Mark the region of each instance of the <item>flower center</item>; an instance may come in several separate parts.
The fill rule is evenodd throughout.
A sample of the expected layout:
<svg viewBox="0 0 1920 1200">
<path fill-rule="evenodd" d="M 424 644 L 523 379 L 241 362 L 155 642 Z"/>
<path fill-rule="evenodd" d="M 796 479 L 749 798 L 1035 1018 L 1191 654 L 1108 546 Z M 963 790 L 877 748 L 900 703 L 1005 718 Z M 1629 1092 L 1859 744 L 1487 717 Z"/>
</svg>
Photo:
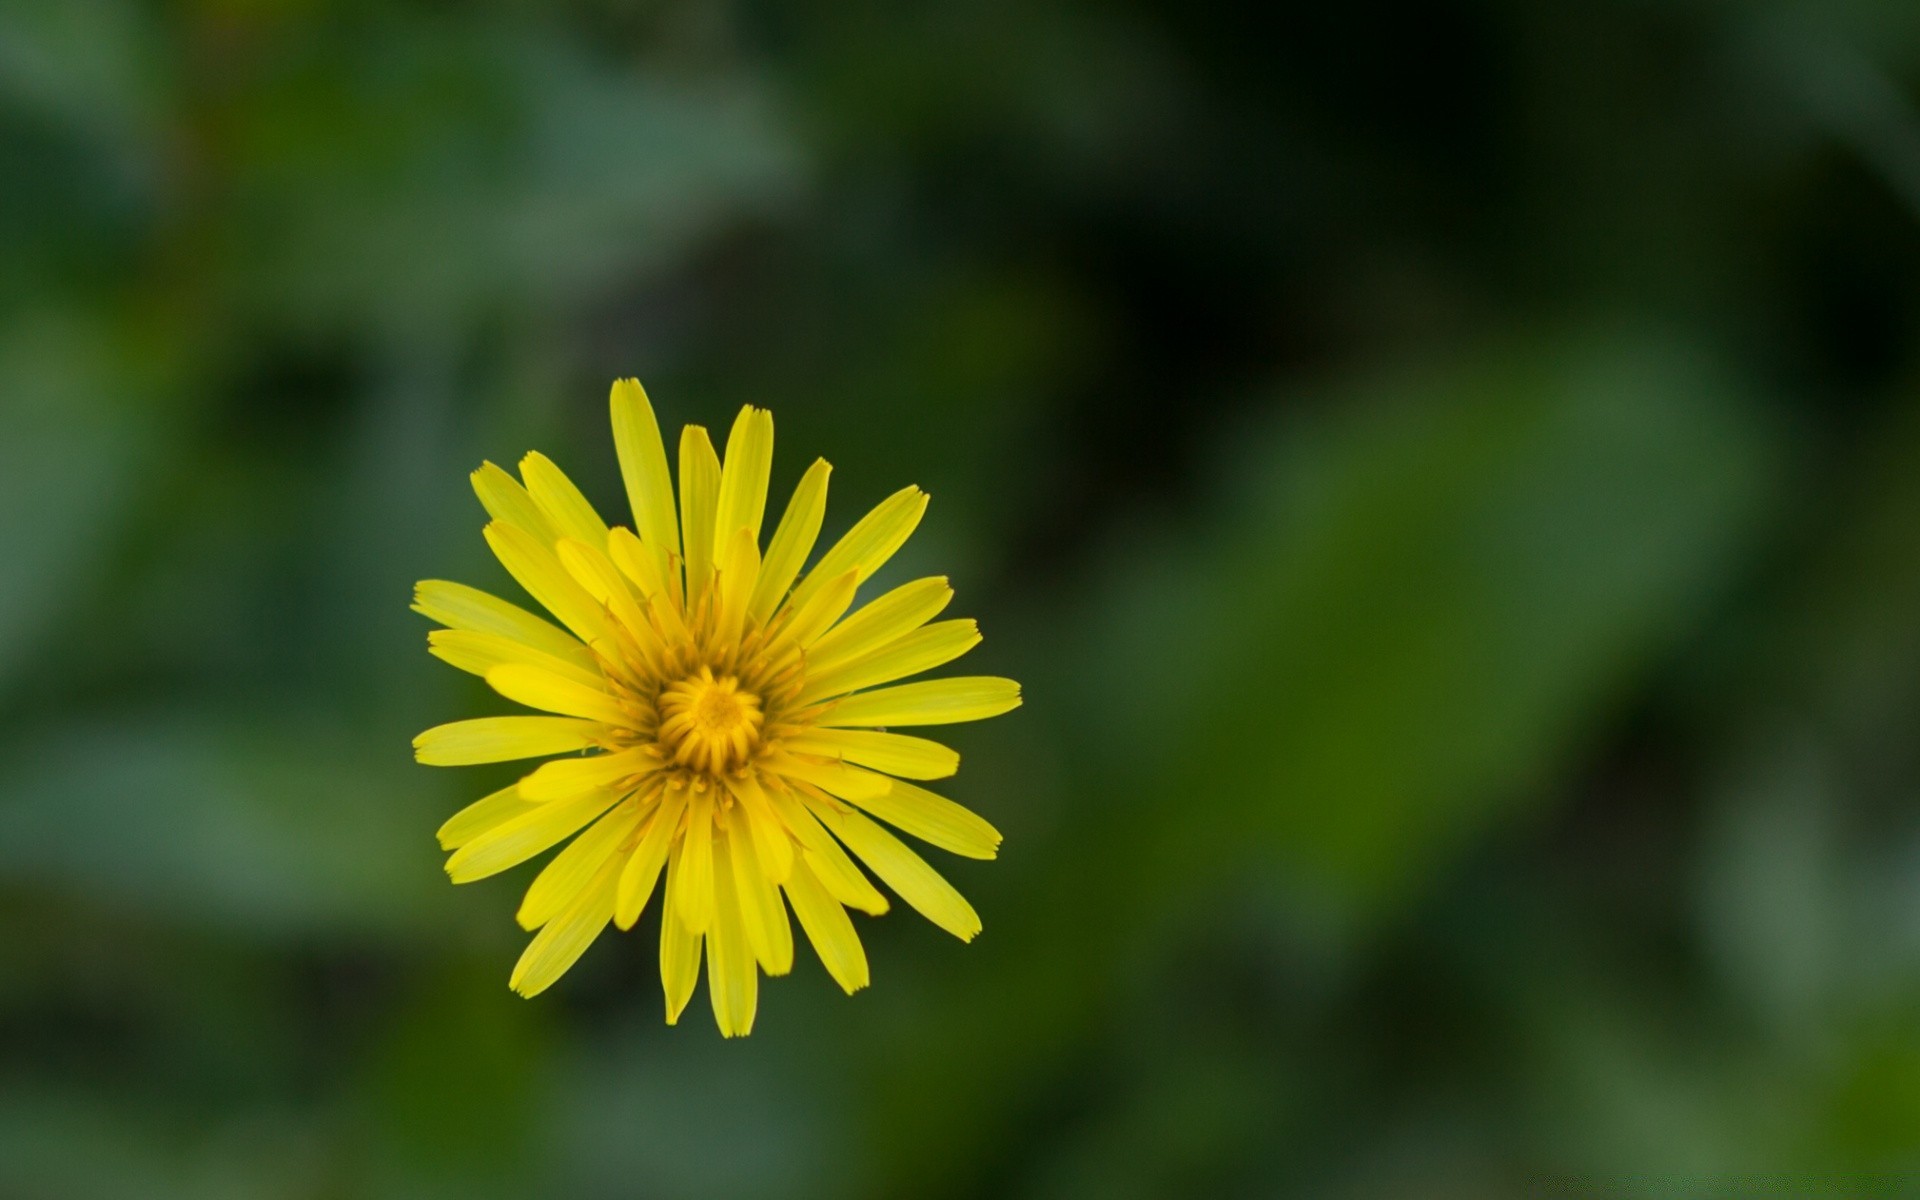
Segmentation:
<svg viewBox="0 0 1920 1200">
<path fill-rule="evenodd" d="M 758 696 L 741 689 L 733 676 L 716 677 L 704 666 L 699 672 L 665 688 L 658 698 L 660 744 L 677 763 L 701 771 L 715 774 L 743 767 L 757 745 L 764 718 Z"/>
</svg>

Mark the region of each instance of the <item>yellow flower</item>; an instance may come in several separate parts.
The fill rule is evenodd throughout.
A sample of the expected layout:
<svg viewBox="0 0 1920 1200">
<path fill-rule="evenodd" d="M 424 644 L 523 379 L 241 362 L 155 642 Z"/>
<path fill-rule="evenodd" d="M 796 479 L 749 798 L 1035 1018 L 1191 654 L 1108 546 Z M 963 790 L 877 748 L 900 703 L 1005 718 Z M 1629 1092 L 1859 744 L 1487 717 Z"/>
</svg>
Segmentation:
<svg viewBox="0 0 1920 1200">
<path fill-rule="evenodd" d="M 461 583 L 422 581 L 413 608 L 446 627 L 429 634 L 430 652 L 543 715 L 489 717 L 436 726 L 413 741 L 419 762 L 454 766 L 563 755 L 458 813 L 438 831 L 454 883 L 471 882 L 514 866 L 572 837 L 529 886 L 517 919 L 536 933 L 511 974 L 510 987 L 532 997 L 560 978 L 610 922 L 630 930 L 663 874 L 660 961 L 668 1023 L 676 1022 L 695 989 L 704 945 L 711 1005 L 723 1036 L 747 1035 L 755 1019 L 759 971 L 782 976 L 793 964 L 789 904 L 828 972 L 849 994 L 868 983 L 868 963 L 846 907 L 878 915 L 889 907 L 855 859 L 931 921 L 966 941 L 982 927 L 967 900 L 873 817 L 960 856 L 994 858 L 1001 835 L 973 812 L 908 781 L 952 776 L 959 755 L 939 743 L 882 728 L 964 722 L 1005 713 L 1021 703 L 1018 684 L 990 676 L 895 682 L 954 660 L 981 640 L 973 620 L 933 621 L 953 596 L 944 577 L 907 582 L 847 615 L 857 588 L 896 552 L 918 525 L 928 497 L 910 486 L 881 502 L 802 575 L 822 523 L 830 465 L 817 460 L 801 480 L 763 553 L 761 541 L 774 434 L 769 412 L 744 408 L 729 434 L 724 465 L 702 427 L 686 427 L 679 446 L 678 507 L 658 424 L 638 381 L 620 380 L 611 391 L 613 434 L 636 528 L 608 527 L 561 470 L 538 452 L 525 456 L 519 481 L 489 462 L 472 476 L 490 521 L 484 535 L 507 571 L 560 625 Z"/>
</svg>

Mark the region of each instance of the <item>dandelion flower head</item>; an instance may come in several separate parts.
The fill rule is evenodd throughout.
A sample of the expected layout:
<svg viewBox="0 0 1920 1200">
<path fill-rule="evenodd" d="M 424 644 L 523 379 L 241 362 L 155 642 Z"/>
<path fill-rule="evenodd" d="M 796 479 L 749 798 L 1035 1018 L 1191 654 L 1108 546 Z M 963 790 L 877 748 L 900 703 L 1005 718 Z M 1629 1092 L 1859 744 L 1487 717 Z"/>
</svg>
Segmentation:
<svg viewBox="0 0 1920 1200">
<path fill-rule="evenodd" d="M 540 715 L 488 716 L 434 727 L 414 740 L 418 761 L 444 766 L 549 758 L 519 781 L 461 810 L 438 831 L 456 884 L 491 876 L 567 842 L 532 880 L 517 917 L 533 935 L 509 980 L 526 997 L 547 989 L 612 925 L 631 930 L 656 890 L 661 897 L 659 956 L 668 1023 L 676 1022 L 695 990 L 704 956 L 711 1008 L 723 1036 L 749 1034 L 756 1016 L 759 976 L 787 974 L 795 956 L 789 908 L 832 978 L 850 993 L 868 984 L 868 960 L 847 910 L 879 915 L 890 905 L 867 871 L 939 927 L 969 941 L 982 927 L 969 902 L 886 826 L 965 857 L 994 858 L 1001 835 L 977 814 L 914 783 L 953 775 L 959 755 L 940 743 L 894 730 L 988 718 L 1020 705 L 1014 681 L 977 676 L 898 682 L 961 657 L 981 640 L 974 620 L 937 620 L 953 595 L 944 577 L 910 581 L 854 609 L 855 592 L 914 532 L 928 501 L 916 486 L 894 492 L 805 569 L 823 522 L 830 466 L 818 460 L 804 474 L 769 539 L 761 539 L 773 448 L 772 415 L 749 406 L 734 421 L 722 459 L 701 427 L 687 426 L 678 446 L 677 488 L 649 399 L 636 380 L 620 380 L 611 391 L 613 433 L 634 527 L 609 527 L 561 470 L 538 452 L 524 457 L 519 479 L 489 463 L 473 473 L 474 486 L 491 519 L 484 536 L 509 574 L 554 620 L 465 585 L 432 579 L 418 584 L 414 608 L 443 627 L 429 634 L 430 652 Z"/>
</svg>

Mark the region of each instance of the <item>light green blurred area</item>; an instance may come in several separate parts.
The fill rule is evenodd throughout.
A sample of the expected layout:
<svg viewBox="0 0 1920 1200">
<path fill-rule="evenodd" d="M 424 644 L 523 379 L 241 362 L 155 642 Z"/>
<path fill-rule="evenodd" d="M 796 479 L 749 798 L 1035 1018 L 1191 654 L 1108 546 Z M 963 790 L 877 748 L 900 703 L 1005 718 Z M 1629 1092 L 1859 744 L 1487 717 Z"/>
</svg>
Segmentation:
<svg viewBox="0 0 1920 1200">
<path fill-rule="evenodd" d="M 1909 1194 L 1920 1177 L 1920 11 L 1904 0 L 1203 7 L 1165 2 L 741 5 L 17 0 L 0 23 L 0 1198 L 118 1198 L 1457 1197 Z M 651 915 L 531 1003 L 508 993 L 518 895 L 536 868 L 453 889 L 432 831 L 511 772 L 414 765 L 414 732 L 505 703 L 427 656 L 408 588 L 431 576 L 513 591 L 486 551 L 466 472 L 542 449 L 609 515 L 621 509 L 605 392 L 617 375 L 644 378 L 665 423 L 722 426 L 743 402 L 775 411 L 777 496 L 819 455 L 835 463 L 828 534 L 907 482 L 934 495 L 921 532 L 873 586 L 947 573 L 988 639 L 965 666 L 1024 681 L 1022 710 L 952 734 L 965 766 L 945 789 L 1006 832 L 997 863 L 928 857 L 975 901 L 987 930 L 965 947 L 906 910 L 861 924 L 875 983 L 848 999 L 810 957 L 765 987 L 753 1037 L 723 1044 L 699 995 L 678 1028 L 663 1026 Z"/>
</svg>

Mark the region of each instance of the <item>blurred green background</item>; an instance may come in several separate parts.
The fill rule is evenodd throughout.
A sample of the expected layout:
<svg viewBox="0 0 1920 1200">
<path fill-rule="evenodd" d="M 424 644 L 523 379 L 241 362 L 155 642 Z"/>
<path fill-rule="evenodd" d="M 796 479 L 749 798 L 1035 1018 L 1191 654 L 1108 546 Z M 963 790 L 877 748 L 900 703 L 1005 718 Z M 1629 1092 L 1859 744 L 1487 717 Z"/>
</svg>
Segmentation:
<svg viewBox="0 0 1920 1200">
<path fill-rule="evenodd" d="M 1608 1197 L 1906 1191 L 1920 1164 L 1920 10 L 1911 0 L 1373 0 L 1238 8 L 1163 0 L 952 0 L 942 5 L 311 0 L 3 0 L 0 43 L 0 1198 L 291 1198 Z M 978 903 L 987 932 L 965 948 L 907 912 L 865 923 L 875 986 L 848 1000 L 811 958 L 765 990 L 755 1035 L 723 1045 L 700 997 L 679 1029 L 662 1026 L 652 914 L 533 1003 L 508 993 L 521 871 L 456 891 L 442 876 L 434 827 L 508 773 L 414 766 L 413 732 L 507 706 L 428 657 L 408 587 L 422 576 L 512 587 L 486 554 L 465 472 L 540 447 L 619 512 L 605 393 L 621 374 L 644 378 L 666 423 L 723 425 L 743 402 L 776 411 L 778 495 L 816 454 L 836 463 L 829 534 L 909 481 L 935 497 L 921 533 L 880 582 L 949 572 L 989 639 L 967 665 L 1026 682 L 1022 711 L 955 734 L 967 763 L 948 789 L 1008 834 L 996 864 L 929 855 Z"/>
</svg>

